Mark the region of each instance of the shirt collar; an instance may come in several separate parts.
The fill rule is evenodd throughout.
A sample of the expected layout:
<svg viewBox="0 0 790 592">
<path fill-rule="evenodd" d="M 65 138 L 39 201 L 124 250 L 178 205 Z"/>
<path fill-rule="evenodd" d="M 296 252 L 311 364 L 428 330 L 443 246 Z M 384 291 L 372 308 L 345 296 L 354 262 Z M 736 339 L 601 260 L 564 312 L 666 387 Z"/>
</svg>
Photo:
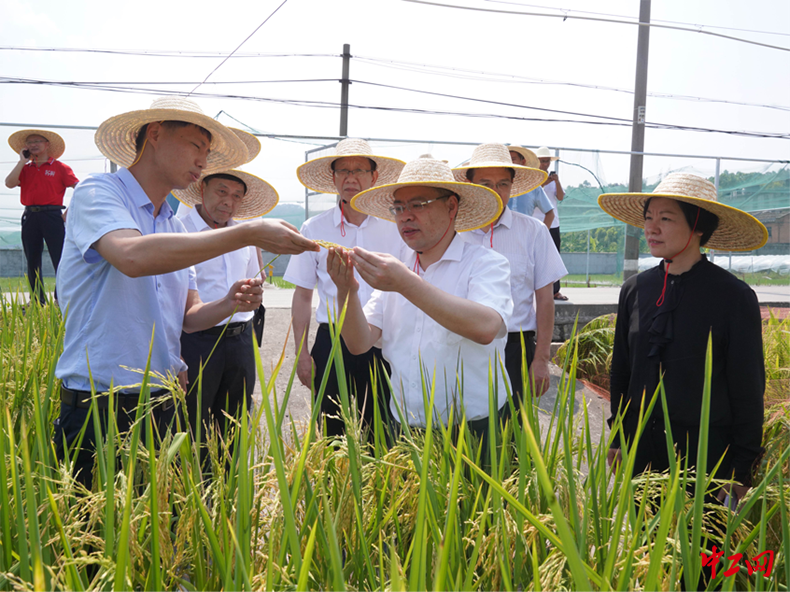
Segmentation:
<svg viewBox="0 0 790 592">
<path fill-rule="evenodd" d="M 126 188 L 132 202 L 137 208 L 147 208 L 153 212 L 153 204 L 150 199 L 134 176 L 125 168 L 119 168 L 115 173 Z M 174 213 L 167 201 L 164 201 L 160 209 L 159 215 L 168 218 L 172 218 Z"/>
<path fill-rule="evenodd" d="M 190 219 L 199 233 L 205 230 L 212 230 L 213 228 L 208 225 L 205 220 L 201 215 L 196 206 L 192 206 L 190 210 L 186 217 Z M 234 219 L 230 219 L 227 225 L 229 227 L 235 225 L 239 223 Z"/>
<path fill-rule="evenodd" d="M 41 164 L 44 165 L 51 165 L 54 163 L 55 159 L 51 157 L 48 160 Z M 28 166 L 35 166 L 35 161 L 30 161 L 25 165 Z"/>
<path fill-rule="evenodd" d="M 339 227 L 341 223 L 341 200 L 338 200 L 338 203 L 337 203 L 333 213 L 333 222 L 335 227 Z M 371 216 L 368 215 L 358 227 L 348 221 L 348 218 L 344 216 L 345 220 L 345 224 L 347 224 L 356 228 L 362 228 L 366 227 Z M 351 207 L 350 205 L 347 207 Z"/>
</svg>

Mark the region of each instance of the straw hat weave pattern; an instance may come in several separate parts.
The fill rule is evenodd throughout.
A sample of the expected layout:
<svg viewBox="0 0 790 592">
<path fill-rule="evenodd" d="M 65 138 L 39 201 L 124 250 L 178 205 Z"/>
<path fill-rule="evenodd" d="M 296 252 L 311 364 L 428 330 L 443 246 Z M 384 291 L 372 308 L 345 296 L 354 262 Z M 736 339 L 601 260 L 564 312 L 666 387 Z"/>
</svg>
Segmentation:
<svg viewBox="0 0 790 592">
<path fill-rule="evenodd" d="M 633 193 L 603 194 L 599 196 L 598 203 L 603 210 L 615 218 L 635 227 L 644 228 L 644 204 L 650 197 L 664 197 L 688 203 L 709 211 L 719 217 L 719 224 L 706 244 L 706 248 L 729 251 L 746 251 L 760 248 L 767 242 L 768 236 L 767 230 L 763 224 L 751 215 L 741 210 L 718 202 L 716 188 L 712 183 L 696 175 L 685 173 L 672 173 L 663 179 L 652 193 Z"/>
<path fill-rule="evenodd" d="M 531 150 L 527 148 L 517 145 L 507 145 L 509 152 L 515 152 L 521 155 L 525 160 L 525 166 L 532 168 L 538 169 L 540 164 L 539 160 L 536 154 Z"/>
<path fill-rule="evenodd" d="M 337 193 L 331 165 L 336 159 L 348 157 L 363 157 L 375 161 L 378 174 L 377 185 L 383 185 L 395 182 L 405 163 L 398 159 L 374 155 L 368 142 L 362 139 L 348 138 L 339 142 L 336 147 L 335 154 L 319 157 L 303 164 L 298 167 L 296 173 L 299 180 L 304 186 L 313 191 L 321 193 L 332 194 Z"/>
<path fill-rule="evenodd" d="M 248 161 L 248 151 L 243 141 L 228 128 L 205 114 L 195 102 L 181 97 L 164 97 L 154 100 L 149 109 L 133 111 L 111 117 L 101 124 L 94 137 L 95 143 L 103 155 L 120 166 L 129 167 L 135 162 L 136 156 L 135 142 L 138 132 L 143 125 L 163 121 L 183 121 L 202 127 L 211 133 L 211 150 L 204 173 L 209 174 L 222 170 L 230 170 Z"/>
<path fill-rule="evenodd" d="M 32 129 L 25 129 L 14 133 L 9 137 L 8 142 L 10 146 L 17 155 L 26 147 L 26 141 L 29 136 L 34 135 L 38 135 L 43 137 L 49 142 L 48 157 L 55 159 L 59 159 L 65 151 L 65 142 L 62 137 L 54 132 L 48 130 Z"/>
<path fill-rule="evenodd" d="M 221 172 L 238 178 L 247 186 L 247 191 L 234 217 L 235 221 L 260 217 L 271 211 L 279 201 L 279 195 L 272 185 L 256 176 L 240 170 L 230 170 Z M 202 185 L 205 175 L 190 185 L 187 189 L 174 191 L 173 193 L 179 201 L 190 207 L 202 203 Z"/>
<path fill-rule="evenodd" d="M 489 168 L 510 168 L 516 170 L 511 189 L 511 196 L 522 195 L 540 186 L 547 179 L 547 173 L 536 168 L 513 164 L 508 147 L 503 144 L 487 143 L 476 147 L 469 162 L 460 167 L 453 168 L 453 172 L 456 180 L 460 182 L 474 183 L 467 178 L 468 169 Z"/>
<path fill-rule="evenodd" d="M 451 191 L 460 196 L 458 213 L 455 222 L 455 231 L 460 232 L 485 227 L 498 218 L 502 211 L 503 206 L 499 195 L 491 189 L 466 182 L 456 181 L 453 172 L 445 161 L 437 160 L 430 155 L 424 155 L 405 165 L 396 183 L 375 187 L 359 193 L 351 200 L 351 206 L 360 212 L 390 221 L 395 221 L 389 210 L 395 199 L 395 192 L 402 187 L 414 186 L 443 188 Z"/>
</svg>

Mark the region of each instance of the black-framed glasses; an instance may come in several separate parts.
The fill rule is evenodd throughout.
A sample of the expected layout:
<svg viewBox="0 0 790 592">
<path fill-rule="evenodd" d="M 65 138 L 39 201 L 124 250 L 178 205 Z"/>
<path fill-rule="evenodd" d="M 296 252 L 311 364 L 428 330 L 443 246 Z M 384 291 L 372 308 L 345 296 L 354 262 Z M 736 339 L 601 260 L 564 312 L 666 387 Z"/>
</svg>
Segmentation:
<svg viewBox="0 0 790 592">
<path fill-rule="evenodd" d="M 345 178 L 349 176 L 359 177 L 365 174 L 371 173 L 373 171 L 370 169 L 355 169 L 351 170 L 347 169 L 339 169 L 334 171 L 334 174 L 342 178 Z"/>
<path fill-rule="evenodd" d="M 448 196 L 441 197 L 419 202 L 411 202 L 407 204 L 395 204 L 387 209 L 394 216 L 400 215 L 407 211 L 415 213 L 421 212 L 425 207 L 434 202 L 443 199 L 447 199 Z"/>
</svg>

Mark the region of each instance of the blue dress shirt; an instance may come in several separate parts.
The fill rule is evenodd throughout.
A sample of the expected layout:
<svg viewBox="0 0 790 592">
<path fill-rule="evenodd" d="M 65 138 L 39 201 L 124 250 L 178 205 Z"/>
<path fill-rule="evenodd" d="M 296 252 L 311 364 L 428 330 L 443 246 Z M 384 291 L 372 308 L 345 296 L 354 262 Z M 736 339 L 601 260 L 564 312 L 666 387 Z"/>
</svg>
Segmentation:
<svg viewBox="0 0 790 592">
<path fill-rule="evenodd" d="M 134 229 L 143 234 L 187 232 L 168 204 L 163 203 L 157 216 L 153 215 L 154 206 L 133 175 L 125 168 L 116 173 L 94 175 L 79 184 L 73 195 L 67 217 L 65 242 L 57 276 L 59 303 L 66 319 L 64 349 L 55 373 L 69 389 L 89 391 L 91 374 L 97 391 L 108 391 L 111 382 L 129 392 L 138 391 L 143 375 L 134 369 L 145 369 L 151 347 L 151 371 L 163 374 L 179 372 L 187 368 L 180 358 L 180 341 L 188 291 L 196 288 L 195 271 L 189 268 L 166 274 L 133 278 L 126 276 L 104 259 L 92 246 L 103 236 L 119 229 Z"/>
<path fill-rule="evenodd" d="M 539 186 L 531 191 L 511 198 L 508 203 L 511 210 L 524 214 L 528 216 L 532 216 L 536 206 L 545 214 L 554 209 L 542 186 Z"/>
</svg>

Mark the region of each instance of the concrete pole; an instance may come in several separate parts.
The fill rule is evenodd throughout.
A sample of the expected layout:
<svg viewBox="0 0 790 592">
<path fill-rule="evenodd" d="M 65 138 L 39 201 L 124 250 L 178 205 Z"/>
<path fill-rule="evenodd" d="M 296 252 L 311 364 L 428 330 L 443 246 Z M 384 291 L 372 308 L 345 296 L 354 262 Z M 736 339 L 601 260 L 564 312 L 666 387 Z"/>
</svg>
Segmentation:
<svg viewBox="0 0 790 592">
<path fill-rule="evenodd" d="M 640 24 L 638 36 L 636 78 L 635 82 L 634 105 L 632 132 L 631 158 L 629 184 L 629 192 L 642 192 L 644 139 L 645 135 L 645 115 L 649 40 L 651 0 L 640 0 L 640 13 L 639 18 Z M 638 273 L 639 241 L 642 233 L 640 229 L 630 226 L 626 226 L 626 234 L 624 256 L 623 281 Z"/>
<path fill-rule="evenodd" d="M 341 103 L 340 122 L 339 135 L 342 137 L 347 137 L 348 119 L 348 107 L 349 87 L 350 83 L 349 79 L 350 57 L 350 44 L 344 44 L 342 56 L 343 60 L 341 86 Z"/>
</svg>

